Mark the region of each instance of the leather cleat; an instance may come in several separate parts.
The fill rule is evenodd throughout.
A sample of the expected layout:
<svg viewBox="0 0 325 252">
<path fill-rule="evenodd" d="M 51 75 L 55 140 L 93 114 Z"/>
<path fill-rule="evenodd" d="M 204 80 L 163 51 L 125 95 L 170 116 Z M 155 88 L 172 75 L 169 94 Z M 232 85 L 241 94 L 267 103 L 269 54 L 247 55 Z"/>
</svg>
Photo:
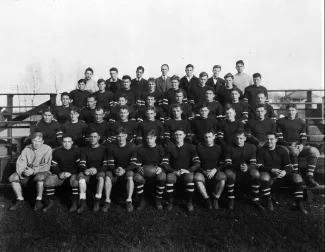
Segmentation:
<svg viewBox="0 0 325 252">
<path fill-rule="evenodd" d="M 69 210 L 69 212 L 74 212 L 78 209 L 77 200 L 76 199 L 72 201 L 72 204 Z"/>
<path fill-rule="evenodd" d="M 265 211 L 265 209 L 260 203 L 258 199 L 257 201 L 253 201 L 253 204 L 256 209 L 263 211 Z"/>
<path fill-rule="evenodd" d="M 306 186 L 312 188 L 320 185 L 314 180 L 315 179 L 311 176 L 307 176 L 305 180 Z"/>
<path fill-rule="evenodd" d="M 219 206 L 218 200 L 216 197 L 214 200 L 213 198 L 212 205 L 214 210 L 219 210 L 220 209 Z"/>
<path fill-rule="evenodd" d="M 85 199 L 81 199 L 80 201 L 80 205 L 78 209 L 77 208 L 77 213 L 80 214 L 81 213 L 85 210 L 86 206 L 86 204 Z"/>
<path fill-rule="evenodd" d="M 145 200 L 143 198 L 140 202 L 140 203 L 137 207 L 136 209 L 139 211 L 143 210 L 146 204 Z"/>
<path fill-rule="evenodd" d="M 126 204 L 126 208 L 127 212 L 132 212 L 133 210 L 133 206 L 132 201 L 127 201 Z"/>
<path fill-rule="evenodd" d="M 305 209 L 302 201 L 298 201 L 300 202 L 296 202 L 296 209 L 302 213 L 302 214 L 307 215 L 308 213 L 309 212 Z"/>
<path fill-rule="evenodd" d="M 234 210 L 235 200 L 232 198 L 230 198 L 228 204 L 228 209 L 230 210 Z"/>
<path fill-rule="evenodd" d="M 160 198 L 156 198 L 156 206 L 157 210 L 162 210 L 163 209 L 162 205 L 161 200 Z"/>
<path fill-rule="evenodd" d="M 193 205 L 192 200 L 189 200 L 187 203 L 187 209 L 189 212 L 193 212 L 194 208 Z"/>
<path fill-rule="evenodd" d="M 210 198 L 206 198 L 208 199 L 205 199 L 206 210 L 208 210 L 208 211 L 213 209 L 212 206 Z"/>
<path fill-rule="evenodd" d="M 104 205 L 101 210 L 103 211 L 101 212 L 106 212 L 104 213 L 108 212 L 109 208 L 110 210 L 110 203 L 109 202 L 105 202 Z"/>
<path fill-rule="evenodd" d="M 47 205 L 46 206 L 43 210 L 43 212 L 46 212 L 50 210 L 55 204 L 55 202 L 51 199 L 49 199 Z"/>
<path fill-rule="evenodd" d="M 43 205 L 42 200 L 36 200 L 35 206 L 34 207 L 34 211 L 38 211 L 42 209 L 43 207 Z"/>
<path fill-rule="evenodd" d="M 267 207 L 269 211 L 274 212 L 274 207 L 273 202 L 271 198 L 268 198 L 267 201 Z"/>
<path fill-rule="evenodd" d="M 24 206 L 25 205 L 25 201 L 23 200 L 17 200 L 14 205 L 13 205 L 8 209 L 11 211 L 17 210 L 18 209 Z"/>
</svg>

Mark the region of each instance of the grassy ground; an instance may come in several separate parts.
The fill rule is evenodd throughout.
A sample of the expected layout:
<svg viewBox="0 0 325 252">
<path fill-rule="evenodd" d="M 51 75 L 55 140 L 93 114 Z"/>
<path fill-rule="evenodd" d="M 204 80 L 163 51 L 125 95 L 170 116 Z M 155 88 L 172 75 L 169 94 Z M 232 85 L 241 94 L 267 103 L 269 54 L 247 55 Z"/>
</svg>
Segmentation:
<svg viewBox="0 0 325 252">
<path fill-rule="evenodd" d="M 131 213 L 126 213 L 122 200 L 113 204 L 108 214 L 101 213 L 95 214 L 89 209 L 80 215 L 69 213 L 66 200 L 60 203 L 57 198 L 57 204 L 50 213 L 34 212 L 29 204 L 14 213 L 7 210 L 14 198 L 10 189 L 2 189 L 0 195 L 0 251 L 140 251 L 324 251 L 324 208 L 320 202 L 320 194 L 313 204 L 305 204 L 310 213 L 307 217 L 290 210 L 292 202 L 291 197 L 282 193 L 277 195 L 280 205 L 276 206 L 276 213 L 263 213 L 256 210 L 244 200 L 237 203 L 234 213 L 224 209 L 214 212 L 206 212 L 200 200 L 195 201 L 195 212 L 190 214 L 184 210 L 184 205 L 177 205 L 172 212 L 163 211 L 159 212 L 150 204 L 141 212 L 135 211 Z"/>
</svg>

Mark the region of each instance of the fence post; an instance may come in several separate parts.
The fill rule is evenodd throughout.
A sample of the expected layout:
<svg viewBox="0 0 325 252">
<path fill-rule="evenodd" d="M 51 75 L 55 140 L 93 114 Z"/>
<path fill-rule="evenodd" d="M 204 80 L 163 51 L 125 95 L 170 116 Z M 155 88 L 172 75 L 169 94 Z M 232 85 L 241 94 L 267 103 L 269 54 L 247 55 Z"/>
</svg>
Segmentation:
<svg viewBox="0 0 325 252">
<path fill-rule="evenodd" d="M 12 121 L 13 105 L 13 99 L 14 95 L 12 94 L 8 94 L 7 97 L 7 105 L 8 117 L 8 121 Z M 8 147 L 8 155 L 12 155 L 12 139 L 7 139 L 7 142 L 11 145 L 9 146 Z M 7 132 L 7 137 L 12 137 L 12 128 L 8 127 Z"/>
<path fill-rule="evenodd" d="M 57 94 L 50 94 L 50 105 L 51 107 L 55 107 L 56 105 L 56 100 Z"/>
</svg>

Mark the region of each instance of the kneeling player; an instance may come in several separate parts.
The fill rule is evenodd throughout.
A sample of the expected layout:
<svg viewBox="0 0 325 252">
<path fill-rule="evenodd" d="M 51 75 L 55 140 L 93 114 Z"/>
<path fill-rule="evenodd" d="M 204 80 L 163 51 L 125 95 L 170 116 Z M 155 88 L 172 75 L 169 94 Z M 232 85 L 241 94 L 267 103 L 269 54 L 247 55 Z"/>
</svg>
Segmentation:
<svg viewBox="0 0 325 252">
<path fill-rule="evenodd" d="M 215 134 L 213 130 L 207 130 L 204 135 L 205 143 L 200 144 L 196 147 L 196 151 L 201 162 L 201 166 L 197 173 L 195 173 L 194 180 L 199 191 L 203 197 L 206 201 L 206 205 L 208 210 L 212 209 L 211 201 L 206 189 L 205 184 L 207 180 L 207 185 L 211 185 L 213 188 L 213 209 L 218 211 L 219 207 L 218 201 L 225 186 L 226 176 L 224 172 L 220 170 L 220 163 L 222 152 L 222 148 L 214 143 L 215 141 Z"/>
<path fill-rule="evenodd" d="M 72 144 L 74 144 L 71 136 L 65 135 L 64 134 L 63 139 L 62 146 L 58 148 L 53 151 L 51 169 L 52 175 L 48 176 L 45 181 L 44 185 L 46 193 L 47 205 L 42 211 L 46 212 L 55 205 L 53 199 L 55 192 L 55 187 L 62 186 L 67 186 L 71 188 L 72 192 L 72 205 L 69 212 L 73 212 L 77 210 L 78 190 L 78 181 L 76 176 L 77 172 L 77 167 L 79 163 L 80 159 L 80 149 Z"/>
<path fill-rule="evenodd" d="M 245 130 L 238 130 L 236 133 L 236 144 L 232 146 L 227 146 L 225 152 L 225 173 L 227 177 L 226 185 L 227 189 L 228 198 L 229 198 L 228 206 L 230 210 L 234 210 L 234 192 L 235 182 L 237 187 L 245 185 L 250 185 L 252 193 L 252 200 L 255 207 L 261 210 L 264 210 L 264 208 L 259 202 L 260 174 L 256 167 L 256 148 L 253 144 L 245 143 L 246 139 Z"/>
<path fill-rule="evenodd" d="M 271 199 L 271 189 L 272 183 L 274 189 L 285 185 L 289 185 L 293 188 L 295 201 L 297 209 L 304 214 L 308 214 L 304 207 L 302 203 L 303 199 L 303 181 L 301 176 L 297 173 L 292 173 L 293 169 L 288 152 L 282 147 L 277 145 L 277 138 L 274 132 L 267 134 L 267 140 L 268 146 L 259 149 L 257 153 L 257 166 L 260 172 L 261 180 L 261 185 L 262 197 L 266 198 L 268 203 L 268 207 L 270 211 L 274 211 L 273 203 Z"/>
<path fill-rule="evenodd" d="M 187 195 L 187 208 L 189 212 L 193 211 L 192 199 L 194 192 L 194 173 L 200 165 L 200 161 L 196 153 L 195 147 L 191 144 L 184 142 L 185 137 L 186 137 L 184 129 L 175 129 L 174 136 L 176 141 L 175 145 L 167 145 L 166 150 L 165 157 L 162 165 L 168 173 L 166 180 L 166 191 L 168 210 L 172 210 L 173 206 L 173 196 L 174 186 L 176 182 L 185 184 L 186 191 Z"/>
<path fill-rule="evenodd" d="M 96 184 L 96 191 L 95 200 L 93 208 L 93 212 L 98 212 L 100 208 L 99 204 L 99 200 L 101 199 L 104 186 L 104 174 L 100 171 L 106 172 L 107 168 L 106 148 L 102 145 L 99 144 L 100 136 L 97 131 L 92 131 L 89 135 L 90 146 L 85 147 L 81 152 L 81 156 L 79 166 L 80 172 L 77 177 L 79 181 L 79 187 L 80 205 L 76 213 L 81 213 L 85 210 L 86 204 L 85 205 L 86 197 L 87 183 Z"/>
<path fill-rule="evenodd" d="M 103 212 L 107 212 L 110 206 L 111 201 L 110 196 L 113 184 L 118 183 L 126 183 L 127 194 L 126 205 L 127 211 L 129 212 L 133 211 L 132 198 L 133 193 L 134 189 L 134 182 L 133 180 L 134 174 L 133 170 L 137 167 L 136 148 L 134 144 L 127 141 L 128 135 L 127 128 L 121 127 L 116 131 L 117 144 L 111 145 L 108 154 L 108 170 L 105 174 L 105 190 L 106 198 L 105 203 L 102 209 Z"/>
</svg>

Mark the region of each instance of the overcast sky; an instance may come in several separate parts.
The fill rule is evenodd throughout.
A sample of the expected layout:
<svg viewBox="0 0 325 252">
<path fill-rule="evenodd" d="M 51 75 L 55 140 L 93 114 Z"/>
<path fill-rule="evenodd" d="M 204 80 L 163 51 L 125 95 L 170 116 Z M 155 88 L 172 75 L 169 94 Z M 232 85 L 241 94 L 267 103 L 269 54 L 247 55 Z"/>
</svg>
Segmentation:
<svg viewBox="0 0 325 252">
<path fill-rule="evenodd" d="M 51 77 L 49 73 L 50 66 L 54 64 L 62 76 L 61 91 L 69 91 L 75 86 L 77 78 L 82 77 L 82 71 L 89 66 L 95 70 L 94 79 L 109 77 L 109 68 L 115 66 L 120 70 L 120 76 L 127 74 L 134 78 L 136 66 L 142 65 L 145 69 L 145 78 L 160 76 L 160 65 L 167 62 L 170 67 L 170 74 L 184 75 L 185 64 L 193 63 L 195 67 L 195 75 L 204 70 L 211 74 L 212 66 L 216 64 L 222 65 L 222 76 L 229 72 L 235 73 L 235 61 L 242 59 L 246 64 L 245 72 L 251 74 L 258 72 L 262 74 L 262 84 L 269 89 L 298 88 L 323 88 L 324 50 L 323 28 L 324 4 L 323 0 L 218 0 L 211 1 L 173 0 L 156 1 L 150 0 L 87 1 L 79 0 L 71 1 L 2 0 L 0 6 L 0 67 L 2 71 L 1 92 L 12 91 L 14 85 L 25 83 L 27 66 L 40 65 L 43 85 L 40 91 L 51 91 Z"/>
</svg>

